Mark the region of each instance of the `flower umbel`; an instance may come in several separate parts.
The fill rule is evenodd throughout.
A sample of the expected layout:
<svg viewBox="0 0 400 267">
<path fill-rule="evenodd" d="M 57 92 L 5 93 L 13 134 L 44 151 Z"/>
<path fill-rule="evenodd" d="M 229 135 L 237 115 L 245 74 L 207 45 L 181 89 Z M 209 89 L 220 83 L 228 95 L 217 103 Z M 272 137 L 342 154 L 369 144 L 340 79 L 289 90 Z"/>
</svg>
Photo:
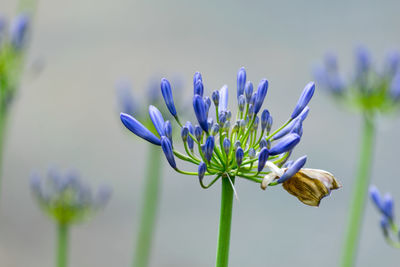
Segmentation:
<svg viewBox="0 0 400 267">
<path fill-rule="evenodd" d="M 121 120 L 128 129 L 140 137 L 157 145 L 161 144 L 163 150 L 169 163 L 177 172 L 188 175 L 198 176 L 200 184 L 203 188 L 208 188 L 220 178 L 232 180 L 233 177 L 240 177 L 261 184 L 263 189 L 282 183 L 287 191 L 296 196 L 305 204 L 317 206 L 321 198 L 329 194 L 330 190 L 339 188 L 339 184 L 331 174 L 324 171 L 301 169 L 307 160 L 305 156 L 299 159 L 290 166 L 282 167 L 288 160 L 293 150 L 300 141 L 303 131 L 302 124 L 309 111 L 308 104 L 315 92 L 315 85 L 312 81 L 306 85 L 289 119 L 275 131 L 271 132 L 272 120 L 270 113 L 267 109 L 262 110 L 262 106 L 268 91 L 268 83 L 267 79 L 262 79 L 253 93 L 253 84 L 247 80 L 246 70 L 242 67 L 237 74 L 237 94 L 238 112 L 234 119 L 231 111 L 228 107 L 228 88 L 225 84 L 220 90 L 212 91 L 212 97 L 204 96 L 205 90 L 202 76 L 198 72 L 194 75 L 193 82 L 194 86 L 193 107 L 198 126 L 188 122 L 184 125 L 180 122 L 173 99 L 173 88 L 164 77 L 161 82 L 161 89 L 168 109 L 181 129 L 181 136 L 186 154 L 179 152 L 164 131 L 159 130 L 157 136 L 149 138 L 149 132 L 131 116 L 121 113 Z M 155 111 L 156 107 L 150 106 L 150 116 L 156 129 L 160 128 L 164 119 L 160 113 Z M 195 164 L 198 171 L 194 172 L 180 170 L 175 158 Z M 205 183 L 205 176 L 215 176 L 209 183 Z M 307 188 L 314 190 L 308 193 Z"/>
<path fill-rule="evenodd" d="M 93 195 L 91 189 L 85 184 L 81 180 L 76 172 L 70 171 L 63 175 L 53 168 L 49 170 L 46 179 L 42 179 L 38 174 L 33 174 L 31 178 L 31 188 L 34 196 L 40 205 L 41 209 L 60 224 L 67 225 L 80 222 L 91 216 L 99 210 L 103 208 L 108 201 L 111 195 L 111 190 L 109 187 L 105 186 L 100 187 L 95 195 Z"/>
<path fill-rule="evenodd" d="M 394 219 L 394 202 L 392 197 L 390 193 L 386 193 L 386 194 L 382 196 L 376 186 L 372 185 L 369 188 L 369 194 L 372 201 L 377 209 L 381 215 L 380 226 L 385 239 L 388 244 L 396 248 L 400 248 L 400 235 L 399 226 L 395 224 Z"/>
</svg>

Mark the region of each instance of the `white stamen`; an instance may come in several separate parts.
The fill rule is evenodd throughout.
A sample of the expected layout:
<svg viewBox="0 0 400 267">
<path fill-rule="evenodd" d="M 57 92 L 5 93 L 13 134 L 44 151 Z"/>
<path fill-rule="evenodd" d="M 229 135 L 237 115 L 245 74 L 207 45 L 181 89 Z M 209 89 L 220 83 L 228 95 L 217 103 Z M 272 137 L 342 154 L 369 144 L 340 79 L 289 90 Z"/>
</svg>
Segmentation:
<svg viewBox="0 0 400 267">
<path fill-rule="evenodd" d="M 266 164 L 267 167 L 279 177 L 281 177 L 284 173 L 284 171 L 272 162 L 271 161 L 267 161 Z"/>
<path fill-rule="evenodd" d="M 228 180 L 229 180 L 231 185 L 234 192 L 235 197 L 239 202 L 239 200 L 236 190 L 232 181 L 228 173 L 226 172 L 224 173 L 228 176 Z"/>
<path fill-rule="evenodd" d="M 272 172 L 268 174 L 264 176 L 264 177 L 260 186 L 261 186 L 261 187 L 264 191 L 272 181 L 277 177 L 276 173 Z"/>
</svg>

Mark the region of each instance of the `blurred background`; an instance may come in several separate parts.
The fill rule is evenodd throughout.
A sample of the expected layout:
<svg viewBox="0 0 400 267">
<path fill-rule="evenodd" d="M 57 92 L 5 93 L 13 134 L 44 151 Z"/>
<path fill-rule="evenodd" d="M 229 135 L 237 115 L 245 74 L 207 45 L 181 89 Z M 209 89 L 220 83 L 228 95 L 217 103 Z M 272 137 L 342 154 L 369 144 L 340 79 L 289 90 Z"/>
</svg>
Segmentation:
<svg viewBox="0 0 400 267">
<path fill-rule="evenodd" d="M 399 1 L 220 1 L 169 1 L 41 0 L 37 9 L 24 79 L 16 101 L 12 108 L 4 154 L 3 183 L 0 218 L 0 267 L 52 267 L 56 232 L 53 223 L 40 212 L 29 191 L 29 175 L 34 169 L 44 174 L 50 164 L 63 168 L 74 167 L 94 186 L 105 183 L 113 186 L 113 196 L 108 206 L 93 221 L 72 228 L 70 266 L 80 267 L 91 266 L 130 266 L 138 222 L 146 144 L 128 132 L 119 121 L 119 110 L 115 98 L 115 83 L 122 77 L 131 80 L 136 94 L 143 96 L 149 80 L 155 73 L 168 78 L 180 73 L 184 83 L 184 94 L 190 106 L 192 90 L 192 76 L 195 71 L 201 71 L 208 93 L 228 83 L 232 95 L 236 93 L 236 72 L 242 65 L 247 69 L 248 79 L 256 83 L 263 77 L 271 82 L 266 104 L 278 126 L 288 118 L 305 84 L 312 79 L 311 70 L 327 51 L 337 52 L 341 69 L 347 71 L 353 67 L 353 50 L 356 45 L 365 44 L 381 64 L 388 49 L 400 49 L 399 18 Z M 317 87 L 309 118 L 305 122 L 302 141 L 293 156 L 308 155 L 307 166 L 332 171 L 344 186 L 324 200 L 319 208 L 307 207 L 278 186 L 264 192 L 255 184 L 240 179 L 237 184 L 239 199 L 234 201 L 230 266 L 338 266 L 358 150 L 360 116 L 347 112 Z M 164 172 L 160 211 L 151 266 L 214 266 L 219 210 L 220 185 L 207 190 L 201 189 L 196 178 L 176 174 L 163 159 Z M 372 181 L 383 191 L 391 191 L 396 201 L 400 202 L 400 179 L 398 159 L 400 118 L 394 117 L 379 120 Z M 400 252 L 385 244 L 378 225 L 379 216 L 369 201 L 361 238 L 358 266 L 398 266 Z M 1 0 L 0 11 L 10 17 L 15 13 L 16 0 Z M 42 59 L 46 66 L 38 77 L 29 74 L 29 64 Z"/>
</svg>

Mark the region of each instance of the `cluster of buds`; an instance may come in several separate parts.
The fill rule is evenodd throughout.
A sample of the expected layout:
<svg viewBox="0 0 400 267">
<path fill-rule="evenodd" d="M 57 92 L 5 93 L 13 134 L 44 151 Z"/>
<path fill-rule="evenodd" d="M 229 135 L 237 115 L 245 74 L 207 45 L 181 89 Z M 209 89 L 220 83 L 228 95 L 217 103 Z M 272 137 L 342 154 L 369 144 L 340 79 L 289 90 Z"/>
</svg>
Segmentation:
<svg viewBox="0 0 400 267">
<path fill-rule="evenodd" d="M 314 93 L 315 85 L 312 81 L 306 85 L 289 119 L 275 131 L 271 131 L 273 122 L 272 117 L 267 109 L 262 110 L 262 106 L 268 90 L 268 83 L 267 79 L 262 79 L 255 91 L 252 82 L 246 80 L 246 70 L 242 67 L 237 73 L 237 103 L 238 111 L 235 118 L 228 106 L 228 88 L 225 84 L 221 89 L 212 92 L 211 98 L 204 95 L 204 83 L 200 73 L 195 73 L 193 80 L 193 108 L 198 124 L 193 124 L 189 121 L 182 125 L 178 116 L 174 102 L 171 85 L 165 77 L 161 81 L 161 91 L 168 109 L 180 128 L 182 140 L 186 155 L 177 150 L 172 139 L 172 126 L 169 120 L 165 121 L 160 111 L 153 105 L 149 105 L 149 116 L 157 132 L 157 135 L 148 130 L 145 126 L 133 117 L 124 113 L 120 115 L 122 123 L 133 133 L 155 145 L 161 146 L 170 166 L 178 172 L 183 174 L 198 176 L 200 184 L 203 188 L 208 188 L 221 178 L 230 180 L 233 187 L 233 177 L 240 177 L 260 184 L 262 189 L 282 183 L 285 189 L 307 205 L 318 206 L 322 198 L 328 195 L 332 189 L 336 189 L 340 186 L 331 173 L 313 169 L 302 169 L 306 162 L 306 155 L 294 161 L 289 160 L 291 153 L 300 140 L 303 133 L 303 123 L 309 112 L 308 104 Z M 197 165 L 197 172 L 184 171 L 178 168 L 175 158 Z M 205 175 L 215 177 L 207 184 L 204 180 Z"/>
<path fill-rule="evenodd" d="M 400 53 L 396 52 L 392 52 L 388 54 L 384 64 L 383 70 L 378 70 L 375 66 L 368 50 L 361 46 L 356 48 L 355 53 L 355 73 L 347 79 L 339 72 L 336 55 L 330 53 L 326 54 L 323 65 L 318 67 L 314 70 L 314 75 L 319 84 L 324 87 L 337 98 L 342 101 L 363 111 L 375 111 L 388 112 L 399 106 L 400 100 Z"/>
<path fill-rule="evenodd" d="M 18 81 L 18 75 L 20 68 L 23 53 L 27 39 L 29 24 L 29 17 L 24 14 L 20 14 L 12 21 L 9 27 L 7 27 L 7 23 L 5 19 L 0 16 L 0 107 L 1 111 L 6 110 L 15 93 L 16 88 Z"/>
<path fill-rule="evenodd" d="M 399 227 L 395 224 L 394 219 L 394 202 L 392 197 L 390 193 L 386 193 L 383 197 L 380 193 L 376 186 L 371 185 L 369 189 L 369 194 L 371 199 L 381 215 L 380 225 L 384 236 L 387 243 L 396 248 L 400 248 L 400 234 Z"/>
<path fill-rule="evenodd" d="M 43 179 L 37 174 L 33 174 L 31 178 L 31 188 L 34 196 L 42 210 L 60 224 L 67 225 L 80 222 L 90 217 L 99 210 L 103 208 L 109 200 L 111 193 L 111 189 L 107 186 L 101 186 L 94 195 L 89 186 L 83 183 L 76 172 L 72 171 L 68 171 L 65 175 L 61 175 L 56 169 L 53 168 L 48 171 L 47 177 Z"/>
</svg>

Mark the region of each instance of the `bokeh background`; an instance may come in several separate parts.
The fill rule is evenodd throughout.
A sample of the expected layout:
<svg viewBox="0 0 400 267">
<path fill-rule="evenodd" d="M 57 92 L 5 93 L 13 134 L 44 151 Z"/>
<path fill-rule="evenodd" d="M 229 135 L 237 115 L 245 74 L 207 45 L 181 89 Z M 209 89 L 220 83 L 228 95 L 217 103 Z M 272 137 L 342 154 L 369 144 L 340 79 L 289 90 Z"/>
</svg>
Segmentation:
<svg viewBox="0 0 400 267">
<path fill-rule="evenodd" d="M 75 227 L 72 231 L 70 265 L 75 267 L 98 266 L 130 266 L 137 227 L 147 145 L 127 132 L 119 121 L 119 110 L 115 103 L 115 83 L 122 77 L 131 80 L 136 94 L 143 96 L 150 77 L 155 73 L 168 77 L 179 73 L 185 83 L 184 94 L 189 97 L 192 92 L 192 76 L 195 71 L 202 72 L 207 92 L 218 88 L 227 83 L 233 95 L 236 89 L 236 72 L 242 66 L 246 67 L 249 79 L 256 82 L 265 77 L 271 82 L 266 104 L 274 117 L 275 125 L 286 120 L 305 84 L 312 79 L 311 70 L 327 51 L 338 52 L 341 69 L 350 70 L 353 62 L 353 48 L 359 44 L 366 44 L 379 64 L 387 51 L 393 48 L 400 49 L 399 18 L 400 1 L 210 1 L 54 0 L 40 0 L 35 19 L 32 40 L 22 87 L 12 110 L 5 149 L 0 220 L 0 267 L 52 267 L 55 237 L 53 223 L 42 214 L 32 199 L 29 189 L 29 175 L 35 169 L 44 174 L 50 164 L 76 168 L 92 185 L 109 184 L 114 188 L 113 197 L 106 209 L 90 222 Z M 278 186 L 262 192 L 256 184 L 245 181 L 237 181 L 239 200 L 234 203 L 230 266 L 338 266 L 358 150 L 360 118 L 334 103 L 323 91 L 318 89 L 311 105 L 311 114 L 305 123 L 302 141 L 293 156 L 309 155 L 307 166 L 329 170 L 342 182 L 343 188 L 324 200 L 319 208 L 305 206 Z M 214 266 L 219 210 L 219 184 L 206 191 L 200 188 L 196 179 L 174 173 L 163 158 L 164 172 L 160 214 L 158 220 L 151 266 Z M 391 191 L 396 201 L 400 202 L 399 146 L 400 118 L 394 116 L 380 119 L 372 180 L 383 191 Z M 378 214 L 368 202 L 361 240 L 358 266 L 398 266 L 400 253 L 385 244 L 378 225 Z M 16 0 L 1 0 L 0 9 L 3 14 L 11 16 L 15 12 Z M 29 67 L 39 60 L 46 65 L 40 75 L 33 74 Z"/>
</svg>

